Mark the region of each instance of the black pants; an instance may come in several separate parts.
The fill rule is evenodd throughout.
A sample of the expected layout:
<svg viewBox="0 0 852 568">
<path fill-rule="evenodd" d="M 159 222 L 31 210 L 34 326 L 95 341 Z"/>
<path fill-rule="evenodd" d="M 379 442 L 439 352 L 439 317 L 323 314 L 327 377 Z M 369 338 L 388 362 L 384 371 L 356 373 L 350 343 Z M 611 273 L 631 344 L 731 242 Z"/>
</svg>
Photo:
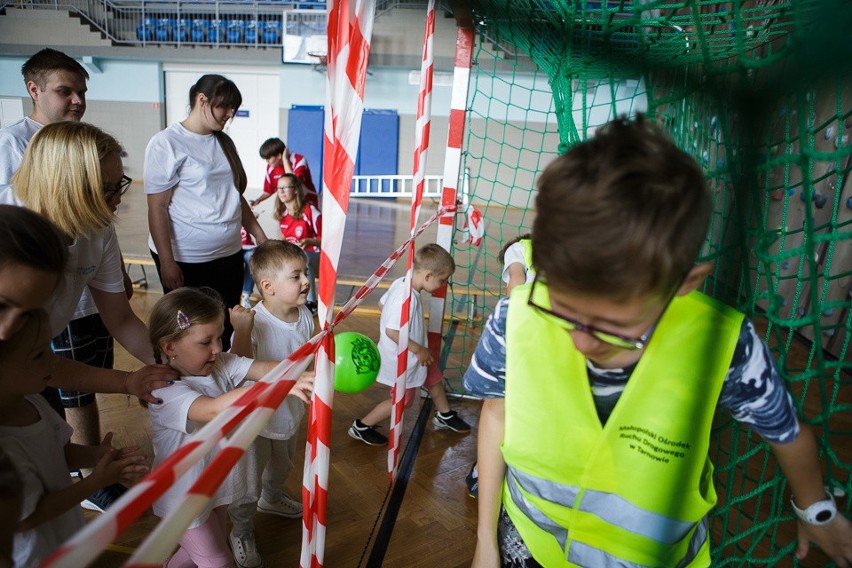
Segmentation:
<svg viewBox="0 0 852 568">
<path fill-rule="evenodd" d="M 230 340 L 233 330 L 228 317 L 227 308 L 232 307 L 239 304 L 243 281 L 243 251 L 240 250 L 234 254 L 223 258 L 201 263 L 177 263 L 183 272 L 184 286 L 195 287 L 206 286 L 215 289 L 222 297 L 226 310 L 224 314 L 224 330 L 222 338 L 223 351 L 227 351 L 230 347 Z M 163 289 L 165 295 L 172 290 L 164 285 L 160 273 L 160 260 L 157 254 L 151 251 Z"/>
</svg>

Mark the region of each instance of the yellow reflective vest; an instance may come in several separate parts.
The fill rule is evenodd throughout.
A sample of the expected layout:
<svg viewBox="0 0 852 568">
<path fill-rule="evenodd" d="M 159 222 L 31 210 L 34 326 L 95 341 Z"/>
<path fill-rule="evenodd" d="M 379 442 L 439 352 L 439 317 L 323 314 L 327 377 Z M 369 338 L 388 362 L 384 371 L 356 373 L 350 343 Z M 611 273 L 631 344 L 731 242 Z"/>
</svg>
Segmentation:
<svg viewBox="0 0 852 568">
<path fill-rule="evenodd" d="M 705 516 L 717 502 L 708 450 L 711 425 L 721 388 L 732 359 L 743 318 L 741 313 L 697 292 L 673 300 L 663 316 L 605 426 L 601 424 L 594 405 L 584 357 L 574 347 L 565 330 L 548 321 L 527 305 L 529 285 L 512 290 L 507 317 L 506 344 L 507 353 L 504 440 L 501 448 L 508 468 L 503 490 L 503 505 L 535 559 L 547 568 L 567 566 L 710 566 L 710 556 Z M 545 285 L 536 286 L 536 303 L 548 305 Z"/>
</svg>

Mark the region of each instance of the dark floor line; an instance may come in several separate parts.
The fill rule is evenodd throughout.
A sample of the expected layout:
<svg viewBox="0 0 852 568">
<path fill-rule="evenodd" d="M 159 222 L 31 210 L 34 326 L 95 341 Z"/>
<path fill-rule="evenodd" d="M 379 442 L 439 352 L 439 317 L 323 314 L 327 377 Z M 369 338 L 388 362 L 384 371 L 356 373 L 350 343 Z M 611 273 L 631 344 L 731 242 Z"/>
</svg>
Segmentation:
<svg viewBox="0 0 852 568">
<path fill-rule="evenodd" d="M 396 520 L 404 498 L 406 489 L 433 405 L 431 398 L 426 398 L 422 406 L 416 422 L 412 430 L 398 467 L 397 477 L 392 489 L 388 503 L 367 562 L 366 568 L 381 568 L 392 535 Z M 454 320 L 449 327 L 445 340 L 445 348 L 441 355 L 439 368 L 445 368 L 451 345 L 455 337 L 458 325 L 458 320 Z"/>
</svg>

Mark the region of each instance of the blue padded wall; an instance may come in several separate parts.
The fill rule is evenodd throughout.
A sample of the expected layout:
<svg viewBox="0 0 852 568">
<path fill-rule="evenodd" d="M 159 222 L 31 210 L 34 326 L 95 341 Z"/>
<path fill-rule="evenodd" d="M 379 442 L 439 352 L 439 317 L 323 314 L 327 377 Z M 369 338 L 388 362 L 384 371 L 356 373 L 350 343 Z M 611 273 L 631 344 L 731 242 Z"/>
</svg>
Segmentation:
<svg viewBox="0 0 852 568">
<path fill-rule="evenodd" d="M 354 172 L 355 175 L 393 175 L 398 173 L 399 132 L 399 117 L 396 110 L 366 109 L 363 115 L 361 128 L 359 150 Z M 324 110 L 322 106 L 294 105 L 289 110 L 287 136 L 285 141 L 292 151 L 305 155 L 310 167 L 315 187 L 321 191 L 323 148 L 323 132 Z M 390 187 L 377 188 L 372 191 L 390 191 Z"/>
<path fill-rule="evenodd" d="M 322 191 L 323 142 L 324 112 L 324 106 L 294 105 L 289 109 L 288 118 L 287 138 L 285 142 L 292 152 L 301 154 L 306 157 L 314 185 L 318 192 Z"/>
</svg>

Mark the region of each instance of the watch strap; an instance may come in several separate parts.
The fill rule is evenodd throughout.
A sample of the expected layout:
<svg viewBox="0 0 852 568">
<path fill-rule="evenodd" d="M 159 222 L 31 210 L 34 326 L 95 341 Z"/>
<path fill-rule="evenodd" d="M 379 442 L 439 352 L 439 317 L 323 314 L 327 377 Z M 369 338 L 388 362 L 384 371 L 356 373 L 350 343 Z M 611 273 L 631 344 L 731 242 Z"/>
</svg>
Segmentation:
<svg viewBox="0 0 852 568">
<path fill-rule="evenodd" d="M 823 525 L 832 521 L 837 514 L 837 508 L 835 500 L 833 496 L 830 492 L 826 491 L 827 499 L 821 500 L 814 503 L 804 509 L 799 508 L 791 496 L 791 505 L 797 517 L 807 524 L 816 525 Z"/>
</svg>

